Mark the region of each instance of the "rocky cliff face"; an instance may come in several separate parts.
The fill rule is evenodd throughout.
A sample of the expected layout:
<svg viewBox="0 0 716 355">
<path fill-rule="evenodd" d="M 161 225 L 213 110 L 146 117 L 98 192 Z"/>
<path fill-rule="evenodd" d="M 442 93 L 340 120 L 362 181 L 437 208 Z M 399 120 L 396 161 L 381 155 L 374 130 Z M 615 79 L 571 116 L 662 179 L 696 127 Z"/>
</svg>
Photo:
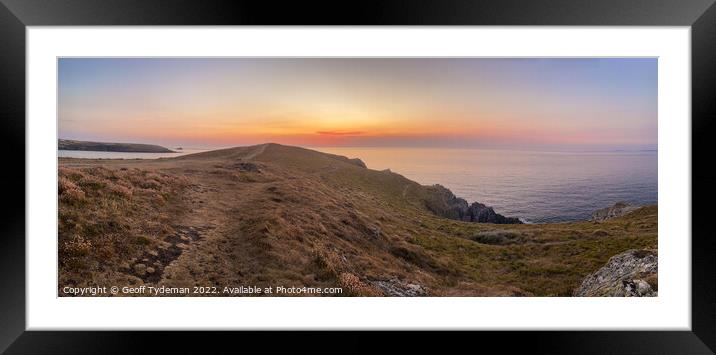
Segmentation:
<svg viewBox="0 0 716 355">
<path fill-rule="evenodd" d="M 599 296 L 632 297 L 657 296 L 658 256 L 656 250 L 629 250 L 611 258 L 606 265 L 594 273 L 586 277 L 579 288 L 574 291 L 574 296 L 583 296 L 590 297 Z"/>
<path fill-rule="evenodd" d="M 496 213 L 493 208 L 477 202 L 473 202 L 468 209 L 468 214 L 470 218 L 470 221 L 477 222 L 481 222 L 501 224 L 520 224 L 522 223 L 518 218 L 508 217 Z"/>
<path fill-rule="evenodd" d="M 434 185 L 429 188 L 432 194 L 426 201 L 426 207 L 434 213 L 440 216 L 452 219 L 472 222 L 505 224 L 520 224 L 522 223 L 518 218 L 506 217 L 495 212 L 493 208 L 477 202 L 470 204 L 465 200 L 456 196 L 448 189 L 441 185 Z"/>
<path fill-rule="evenodd" d="M 639 208 L 639 206 L 633 206 L 628 204 L 624 202 L 618 202 L 613 206 L 597 210 L 592 215 L 590 221 L 597 222 L 602 222 L 614 218 L 622 216 L 631 212 Z"/>
</svg>

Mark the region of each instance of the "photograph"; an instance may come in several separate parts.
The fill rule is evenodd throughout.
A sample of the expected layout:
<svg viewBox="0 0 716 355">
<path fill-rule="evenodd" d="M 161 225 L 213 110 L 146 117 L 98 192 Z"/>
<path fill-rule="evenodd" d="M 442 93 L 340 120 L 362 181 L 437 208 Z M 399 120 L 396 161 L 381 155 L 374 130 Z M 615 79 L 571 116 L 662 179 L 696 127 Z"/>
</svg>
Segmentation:
<svg viewBox="0 0 716 355">
<path fill-rule="evenodd" d="M 57 297 L 658 297 L 658 57 L 57 57 Z"/>
</svg>

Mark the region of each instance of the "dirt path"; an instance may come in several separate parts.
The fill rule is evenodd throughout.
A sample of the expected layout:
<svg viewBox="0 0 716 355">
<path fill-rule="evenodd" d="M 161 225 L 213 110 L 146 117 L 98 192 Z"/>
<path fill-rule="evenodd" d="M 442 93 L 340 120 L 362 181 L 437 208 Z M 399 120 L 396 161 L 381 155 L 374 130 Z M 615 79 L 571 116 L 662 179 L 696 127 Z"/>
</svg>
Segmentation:
<svg viewBox="0 0 716 355">
<path fill-rule="evenodd" d="M 234 161 L 201 165 L 187 164 L 178 169 L 172 167 L 172 173 L 187 176 L 193 182 L 183 198 L 184 209 L 178 212 L 179 217 L 172 226 L 174 233 L 165 238 L 158 248 L 147 251 L 124 268 L 124 272 L 142 279 L 144 283 L 172 287 L 215 286 L 219 287 L 258 286 L 267 286 L 284 268 L 272 253 L 270 243 L 265 239 L 269 233 L 270 219 L 280 215 L 284 206 L 276 201 L 281 201 L 281 191 L 313 182 L 316 176 L 332 173 L 339 168 L 331 166 L 326 170 L 308 173 L 286 175 L 254 170 L 264 165 L 255 159 L 266 150 L 266 146 L 261 146 Z M 251 169 L 243 169 L 257 179 L 248 181 L 237 180 L 225 171 L 238 172 L 247 164 L 251 164 Z M 275 212 L 266 214 L 267 209 Z"/>
<path fill-rule="evenodd" d="M 157 250 L 148 252 L 136 262 L 145 263 L 154 268 L 153 272 L 140 275 L 131 266 L 131 272 L 148 283 L 173 287 L 212 286 L 237 286 L 255 283 L 263 263 L 258 260 L 262 254 L 257 240 L 252 240 L 250 230 L 253 204 L 265 197 L 266 188 L 274 182 L 235 182 L 224 177 L 202 172 L 191 174 L 195 181 L 185 198 L 189 208 L 173 227 L 178 232 L 165 239 L 166 243 Z M 259 149 L 249 155 L 254 157 L 260 154 L 263 149 Z"/>
<path fill-rule="evenodd" d="M 244 159 L 248 160 L 252 159 L 261 154 L 265 152 L 266 148 L 269 145 L 263 144 L 245 156 Z"/>
</svg>

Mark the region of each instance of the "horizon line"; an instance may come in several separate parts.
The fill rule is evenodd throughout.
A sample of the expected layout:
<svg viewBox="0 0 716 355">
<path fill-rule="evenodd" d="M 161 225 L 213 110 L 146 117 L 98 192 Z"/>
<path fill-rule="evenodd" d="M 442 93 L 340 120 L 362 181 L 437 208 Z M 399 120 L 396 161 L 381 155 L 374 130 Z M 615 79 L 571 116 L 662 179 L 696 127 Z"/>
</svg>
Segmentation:
<svg viewBox="0 0 716 355">
<path fill-rule="evenodd" d="M 464 147 L 445 145 L 304 145 L 288 144 L 276 142 L 268 142 L 253 144 L 243 144 L 212 146 L 196 146 L 181 144 L 171 144 L 149 143 L 145 141 L 134 141 L 130 140 L 122 141 L 111 141 L 100 139 L 98 140 L 94 139 L 90 140 L 62 138 L 57 137 L 58 140 L 69 140 L 102 143 L 127 144 L 145 144 L 162 146 L 168 149 L 175 146 L 183 149 L 206 150 L 206 151 L 235 148 L 268 144 L 275 144 L 305 148 L 309 149 L 332 148 L 348 148 L 352 149 L 369 148 L 389 148 L 398 149 L 402 148 L 413 149 L 449 149 L 482 150 L 496 150 L 517 151 L 540 152 L 562 152 L 597 153 L 620 152 L 658 152 L 658 147 L 654 148 L 642 148 L 638 149 L 620 148 L 592 149 L 586 149 L 572 148 L 565 144 L 565 148 L 549 147 L 541 147 L 537 146 L 531 147 L 509 146 L 464 146 Z"/>
</svg>

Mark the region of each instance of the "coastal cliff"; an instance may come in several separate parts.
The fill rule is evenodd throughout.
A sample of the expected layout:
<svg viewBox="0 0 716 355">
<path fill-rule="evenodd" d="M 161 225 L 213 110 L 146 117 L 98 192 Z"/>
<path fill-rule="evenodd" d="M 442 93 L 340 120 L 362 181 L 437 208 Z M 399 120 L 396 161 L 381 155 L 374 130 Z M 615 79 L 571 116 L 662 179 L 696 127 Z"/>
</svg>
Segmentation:
<svg viewBox="0 0 716 355">
<path fill-rule="evenodd" d="M 571 296 L 586 277 L 603 267 L 613 256 L 628 250 L 654 250 L 657 246 L 657 206 L 646 206 L 598 224 L 586 221 L 560 223 L 522 224 L 478 203 L 469 204 L 442 186 L 423 186 L 394 172 L 372 170 L 357 160 L 307 149 L 273 144 L 224 149 L 164 159 L 136 161 L 128 160 L 59 158 L 58 194 L 59 284 L 79 287 L 100 284 L 187 287 L 194 285 L 238 286 L 337 287 L 344 290 L 343 296 Z"/>
<path fill-rule="evenodd" d="M 83 141 L 59 139 L 58 142 L 58 150 L 65 150 L 88 151 L 115 152 L 149 153 L 173 153 L 175 152 L 162 146 L 147 144 L 125 143 L 115 143 L 97 142 Z"/>
<path fill-rule="evenodd" d="M 448 189 L 441 185 L 437 184 L 427 188 L 433 193 L 426 201 L 426 207 L 431 211 L 440 216 L 452 219 L 470 222 L 490 223 L 501 224 L 520 224 L 522 223 L 518 218 L 506 217 L 495 212 L 493 208 L 477 202 L 470 204 L 464 199 L 457 197 Z"/>
</svg>

